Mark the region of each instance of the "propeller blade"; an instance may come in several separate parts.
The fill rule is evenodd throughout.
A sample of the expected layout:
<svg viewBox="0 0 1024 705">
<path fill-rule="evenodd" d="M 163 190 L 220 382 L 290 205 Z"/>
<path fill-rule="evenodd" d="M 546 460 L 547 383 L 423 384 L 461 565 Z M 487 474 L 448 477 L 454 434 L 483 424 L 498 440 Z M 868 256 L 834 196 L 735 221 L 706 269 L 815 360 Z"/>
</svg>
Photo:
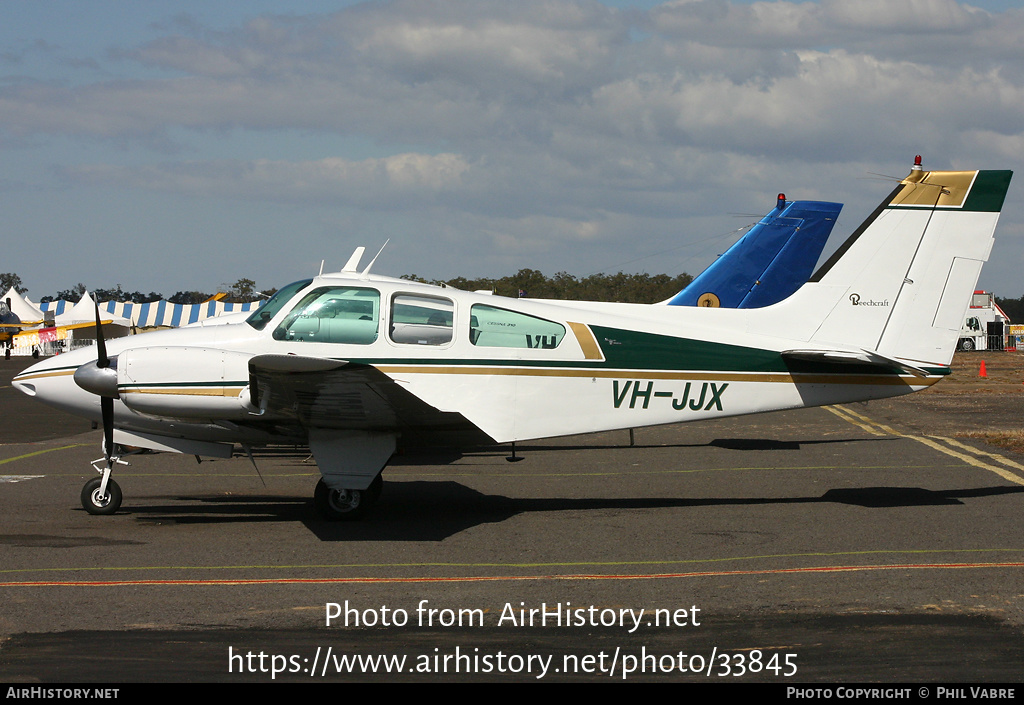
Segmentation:
<svg viewBox="0 0 1024 705">
<path fill-rule="evenodd" d="M 97 302 L 95 311 L 97 350 L 97 368 L 108 368 L 110 363 L 106 351 L 105 340 L 103 336 L 98 303 Z"/>
<path fill-rule="evenodd" d="M 102 423 L 104 435 L 103 450 L 109 468 L 114 449 L 113 435 L 114 431 L 114 415 L 113 398 L 105 396 L 100 397 Z M 98 303 L 96 303 L 95 316 L 96 327 L 97 353 L 96 367 L 101 369 L 110 368 L 110 360 L 107 354 L 102 328 Z"/>
</svg>

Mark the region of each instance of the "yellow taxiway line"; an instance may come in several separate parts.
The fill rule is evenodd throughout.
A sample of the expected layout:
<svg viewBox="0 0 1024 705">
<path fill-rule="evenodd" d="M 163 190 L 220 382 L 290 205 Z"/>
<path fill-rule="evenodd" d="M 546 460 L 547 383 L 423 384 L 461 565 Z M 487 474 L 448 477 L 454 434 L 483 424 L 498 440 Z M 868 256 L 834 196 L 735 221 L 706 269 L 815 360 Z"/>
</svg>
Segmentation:
<svg viewBox="0 0 1024 705">
<path fill-rule="evenodd" d="M 1017 470 L 1024 471 L 1024 466 L 1001 456 L 974 448 L 955 440 L 940 436 L 921 436 L 899 432 L 891 427 L 873 420 L 865 415 L 840 405 L 823 407 L 840 418 L 863 429 L 872 435 L 881 436 L 889 435 L 911 439 L 965 463 L 991 472 L 1015 484 L 1024 485 L 1024 477 L 1013 472 L 996 466 L 984 461 L 982 457 L 990 459 Z"/>
</svg>

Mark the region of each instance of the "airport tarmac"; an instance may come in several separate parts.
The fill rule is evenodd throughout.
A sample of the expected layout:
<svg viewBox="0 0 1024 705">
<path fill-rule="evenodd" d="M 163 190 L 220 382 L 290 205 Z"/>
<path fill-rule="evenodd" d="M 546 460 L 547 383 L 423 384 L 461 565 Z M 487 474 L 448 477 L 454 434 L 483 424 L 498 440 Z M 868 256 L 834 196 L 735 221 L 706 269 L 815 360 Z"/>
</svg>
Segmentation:
<svg viewBox="0 0 1024 705">
<path fill-rule="evenodd" d="M 913 398 L 636 430 L 633 448 L 627 431 L 520 444 L 521 462 L 508 463 L 508 448 L 398 457 L 385 473 L 384 492 L 373 516 L 359 523 L 332 524 L 317 519 L 310 502 L 318 471 L 301 449 L 273 449 L 256 454 L 257 472 L 246 457 L 202 462 L 182 455 L 138 455 L 115 473 L 126 499 L 114 517 L 89 516 L 80 508 L 79 492 L 100 452 L 100 433 L 81 420 L 48 409 L 10 389 L 10 380 L 28 361 L 0 361 L 0 495 L 0 681 L 44 683 L 426 681 L 639 681 L 895 683 L 1020 682 L 1024 646 L 1024 458 L 969 439 L 925 432 Z M 1003 394 L 1006 415 L 1019 414 L 1020 396 Z"/>
</svg>

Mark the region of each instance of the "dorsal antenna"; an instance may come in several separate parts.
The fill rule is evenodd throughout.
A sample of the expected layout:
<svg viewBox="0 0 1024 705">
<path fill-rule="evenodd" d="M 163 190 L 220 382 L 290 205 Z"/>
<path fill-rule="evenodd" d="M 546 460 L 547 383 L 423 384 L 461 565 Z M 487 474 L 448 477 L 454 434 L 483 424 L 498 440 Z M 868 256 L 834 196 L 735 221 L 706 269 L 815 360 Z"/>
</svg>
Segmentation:
<svg viewBox="0 0 1024 705">
<path fill-rule="evenodd" d="M 358 271 L 358 266 L 366 247 L 359 246 L 354 251 L 341 271 L 344 272 L 354 272 Z"/>
<path fill-rule="evenodd" d="M 376 260 L 382 252 L 387 245 L 390 240 L 391 239 L 387 239 L 378 252 L 373 258 L 361 274 L 362 278 L 368 276 L 369 272 Z"/>
</svg>

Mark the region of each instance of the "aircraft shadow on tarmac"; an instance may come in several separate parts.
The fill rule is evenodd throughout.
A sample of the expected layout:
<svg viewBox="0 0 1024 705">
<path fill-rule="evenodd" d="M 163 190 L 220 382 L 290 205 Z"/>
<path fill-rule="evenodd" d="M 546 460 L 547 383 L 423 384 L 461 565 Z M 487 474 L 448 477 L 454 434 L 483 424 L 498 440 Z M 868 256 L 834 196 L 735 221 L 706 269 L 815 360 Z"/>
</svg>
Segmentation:
<svg viewBox="0 0 1024 705">
<path fill-rule="evenodd" d="M 804 446 L 829 444 L 866 443 L 876 443 L 882 441 L 898 441 L 898 436 L 890 438 L 841 438 L 806 440 L 780 440 L 760 438 L 722 438 L 703 443 L 653 443 L 617 444 L 557 445 L 532 445 L 519 447 L 520 453 L 531 454 L 536 452 L 597 450 L 624 449 L 669 449 L 720 448 L 728 450 L 754 451 L 777 450 L 799 450 Z M 415 456 L 403 456 L 390 464 L 443 464 L 443 461 L 437 462 L 407 463 L 403 458 Z M 493 455 L 498 453 L 493 449 L 482 450 Z M 507 448 L 502 454 L 508 455 Z M 477 450 L 474 455 L 481 453 Z M 430 458 L 437 457 L 430 454 Z"/>
<path fill-rule="evenodd" d="M 718 506 L 739 506 L 835 503 L 875 508 L 963 505 L 962 499 L 1021 493 L 1024 487 L 995 486 L 983 488 L 932 490 L 914 487 L 872 487 L 831 489 L 817 497 L 742 497 L 682 498 L 678 497 L 552 498 L 512 498 L 500 495 L 486 495 L 452 480 L 386 482 L 382 498 L 372 514 L 361 521 L 334 523 L 316 519 L 308 499 L 275 496 L 225 497 L 184 496 L 176 498 L 190 503 L 124 507 L 121 513 L 130 513 L 142 521 L 183 524 L 204 524 L 228 522 L 302 522 L 321 541 L 440 541 L 477 525 L 501 522 L 520 514 L 530 512 L 658 509 Z"/>
</svg>

